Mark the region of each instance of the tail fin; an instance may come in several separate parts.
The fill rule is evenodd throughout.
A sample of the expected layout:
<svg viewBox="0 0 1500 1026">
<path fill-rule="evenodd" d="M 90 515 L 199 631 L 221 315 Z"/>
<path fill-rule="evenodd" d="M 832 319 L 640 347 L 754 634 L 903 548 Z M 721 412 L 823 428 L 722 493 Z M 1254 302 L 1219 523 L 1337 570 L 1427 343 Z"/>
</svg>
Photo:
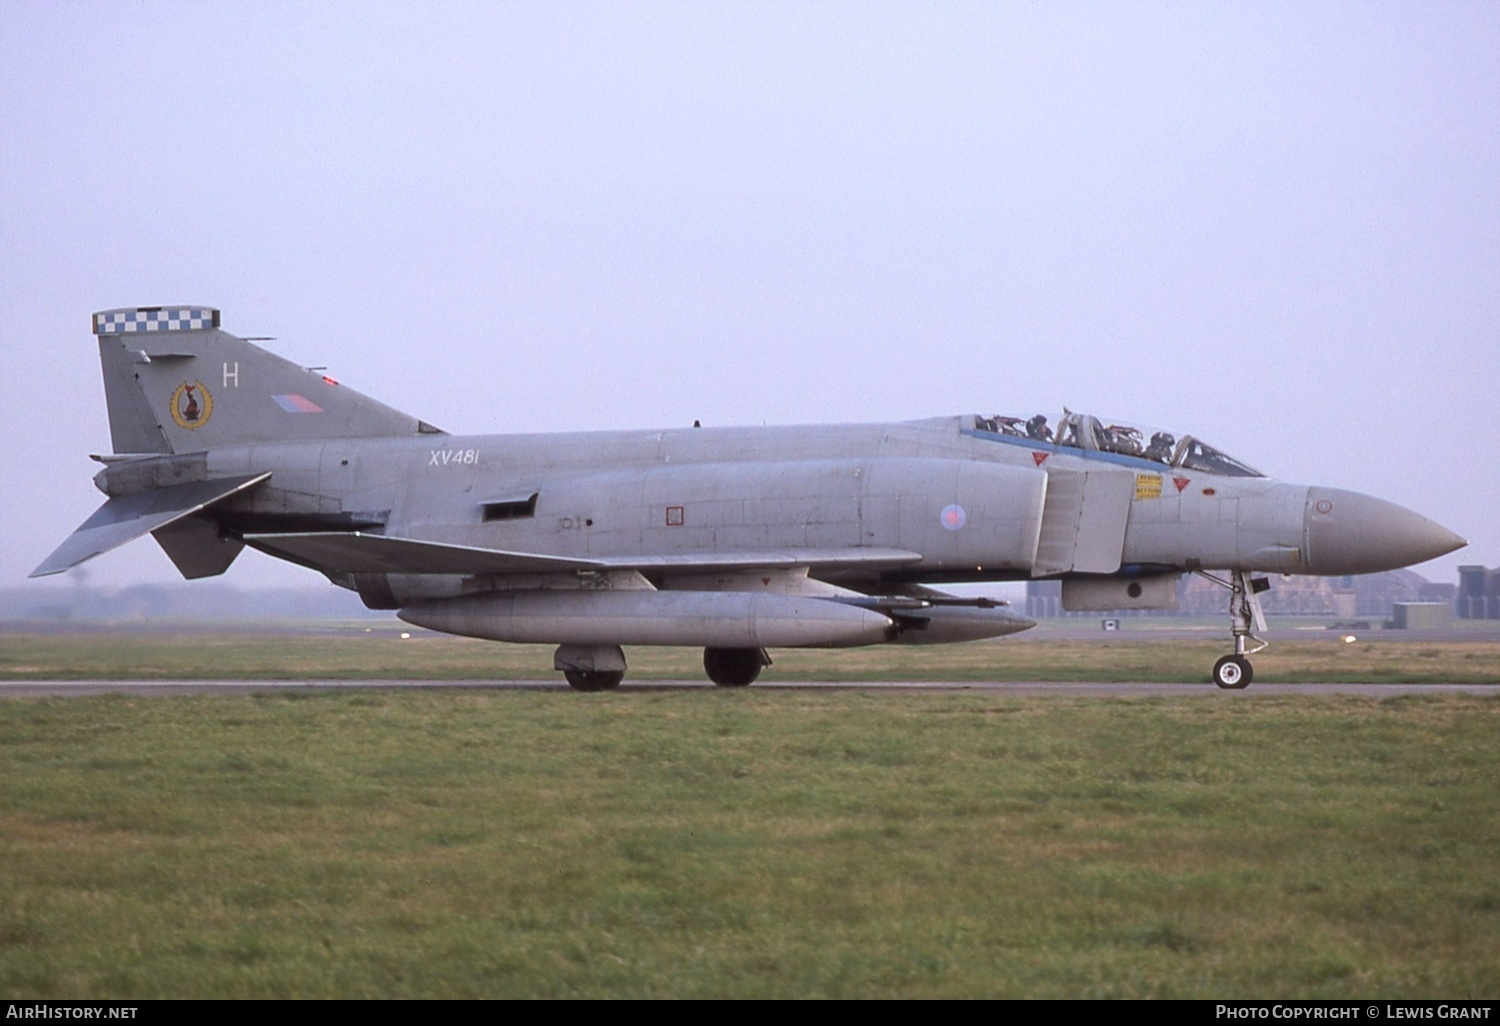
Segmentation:
<svg viewBox="0 0 1500 1026">
<path fill-rule="evenodd" d="M 98 337 L 112 440 L 115 453 L 175 453 L 201 451 L 218 446 L 305 439 L 402 436 L 441 432 L 421 421 L 340 385 L 320 372 L 303 368 L 219 329 L 219 311 L 213 308 L 181 306 L 113 309 L 93 315 L 93 333 Z"/>
</svg>

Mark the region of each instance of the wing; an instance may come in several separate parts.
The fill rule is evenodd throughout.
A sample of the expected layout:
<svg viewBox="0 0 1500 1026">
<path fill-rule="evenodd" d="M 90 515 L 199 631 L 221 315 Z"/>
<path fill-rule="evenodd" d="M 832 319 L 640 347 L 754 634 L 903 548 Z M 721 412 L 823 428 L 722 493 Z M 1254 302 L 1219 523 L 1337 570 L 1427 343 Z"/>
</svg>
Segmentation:
<svg viewBox="0 0 1500 1026">
<path fill-rule="evenodd" d="M 246 543 L 265 552 L 327 572 L 434 574 L 503 574 L 582 570 L 705 571 L 788 567 L 872 569 L 910 565 L 921 560 L 919 553 L 894 549 L 855 548 L 830 550 L 797 549 L 747 552 L 710 552 L 679 554 L 578 558 L 499 550 L 355 532 L 310 532 L 295 534 L 251 534 L 243 537 Z"/>
<path fill-rule="evenodd" d="M 605 564 L 587 560 L 489 549 L 355 532 L 311 532 L 292 534 L 245 534 L 244 542 L 271 555 L 327 572 L 431 574 L 494 574 L 605 569 Z"/>
<path fill-rule="evenodd" d="M 759 551 L 682 553 L 668 555 L 609 557 L 600 561 L 612 569 L 661 570 L 679 572 L 705 572 L 735 570 L 805 568 L 812 570 L 878 570 L 912 565 L 923 560 L 921 554 L 908 550 L 852 547 L 843 549 L 792 549 Z"/>
<path fill-rule="evenodd" d="M 272 476 L 270 472 L 258 474 L 188 483 L 110 498 L 28 576 L 37 577 L 62 572 L 152 531 L 166 526 L 260 483 Z"/>
</svg>

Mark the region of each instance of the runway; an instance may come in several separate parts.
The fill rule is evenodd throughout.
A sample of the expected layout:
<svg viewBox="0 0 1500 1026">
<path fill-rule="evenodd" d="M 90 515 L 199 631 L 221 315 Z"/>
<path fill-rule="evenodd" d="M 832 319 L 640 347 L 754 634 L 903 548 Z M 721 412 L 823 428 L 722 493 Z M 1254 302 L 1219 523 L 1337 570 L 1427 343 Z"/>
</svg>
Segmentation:
<svg viewBox="0 0 1500 1026">
<path fill-rule="evenodd" d="M 753 690 L 850 690 L 904 692 L 975 692 L 1022 697 L 1098 697 L 1102 698 L 1213 697 L 1228 700 L 1248 700 L 1260 697 L 1333 695 L 1384 698 L 1412 695 L 1459 694 L 1500 696 L 1500 684 L 1257 683 L 1242 691 L 1224 691 L 1209 683 L 981 682 L 884 681 L 878 682 L 791 682 L 763 681 L 753 685 Z M 446 680 L 323 680 L 107 681 L 101 680 L 0 682 L 0 698 L 79 697 L 108 694 L 161 697 L 204 694 L 240 694 L 309 691 L 436 689 L 505 691 L 570 690 L 560 678 L 498 681 Z M 688 690 L 719 690 L 703 680 L 626 680 L 614 694 Z M 594 696 L 579 694 L 580 701 Z"/>
</svg>

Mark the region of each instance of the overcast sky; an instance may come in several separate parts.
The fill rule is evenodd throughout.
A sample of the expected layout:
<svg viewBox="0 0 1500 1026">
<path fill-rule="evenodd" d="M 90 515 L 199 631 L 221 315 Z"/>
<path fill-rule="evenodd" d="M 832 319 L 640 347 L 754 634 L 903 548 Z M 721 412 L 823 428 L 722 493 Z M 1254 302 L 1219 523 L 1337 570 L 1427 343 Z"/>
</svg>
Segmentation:
<svg viewBox="0 0 1500 1026">
<path fill-rule="evenodd" d="M 90 313 L 123 305 L 198 303 L 221 307 L 227 331 L 278 338 L 269 347 L 453 432 L 895 420 L 951 413 L 1085 410 L 1196 434 L 1280 479 L 1358 489 L 1410 506 L 1468 537 L 1470 548 L 1418 569 L 1443 581 L 1462 563 L 1500 564 L 1497 399 L 1500 370 L 1500 3 L 404 3 L 6 2 L 0 14 L 0 583 L 17 583 L 100 503 L 87 454 L 110 448 Z M 116 585 L 178 579 L 166 557 L 146 538 L 88 564 L 90 582 Z M 322 578 L 247 551 L 226 578 L 240 585 L 318 583 Z"/>
</svg>

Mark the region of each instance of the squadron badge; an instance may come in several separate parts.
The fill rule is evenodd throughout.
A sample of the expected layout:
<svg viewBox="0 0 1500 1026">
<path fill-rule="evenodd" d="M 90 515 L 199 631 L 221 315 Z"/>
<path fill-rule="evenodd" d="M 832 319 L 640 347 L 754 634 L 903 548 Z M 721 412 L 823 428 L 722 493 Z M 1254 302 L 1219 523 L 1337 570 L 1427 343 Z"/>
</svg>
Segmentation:
<svg viewBox="0 0 1500 1026">
<path fill-rule="evenodd" d="M 194 430 L 204 425 L 212 415 L 213 403 L 211 395 L 202 382 L 185 382 L 173 392 L 170 402 L 171 417 L 179 427 L 189 430 Z"/>
</svg>

